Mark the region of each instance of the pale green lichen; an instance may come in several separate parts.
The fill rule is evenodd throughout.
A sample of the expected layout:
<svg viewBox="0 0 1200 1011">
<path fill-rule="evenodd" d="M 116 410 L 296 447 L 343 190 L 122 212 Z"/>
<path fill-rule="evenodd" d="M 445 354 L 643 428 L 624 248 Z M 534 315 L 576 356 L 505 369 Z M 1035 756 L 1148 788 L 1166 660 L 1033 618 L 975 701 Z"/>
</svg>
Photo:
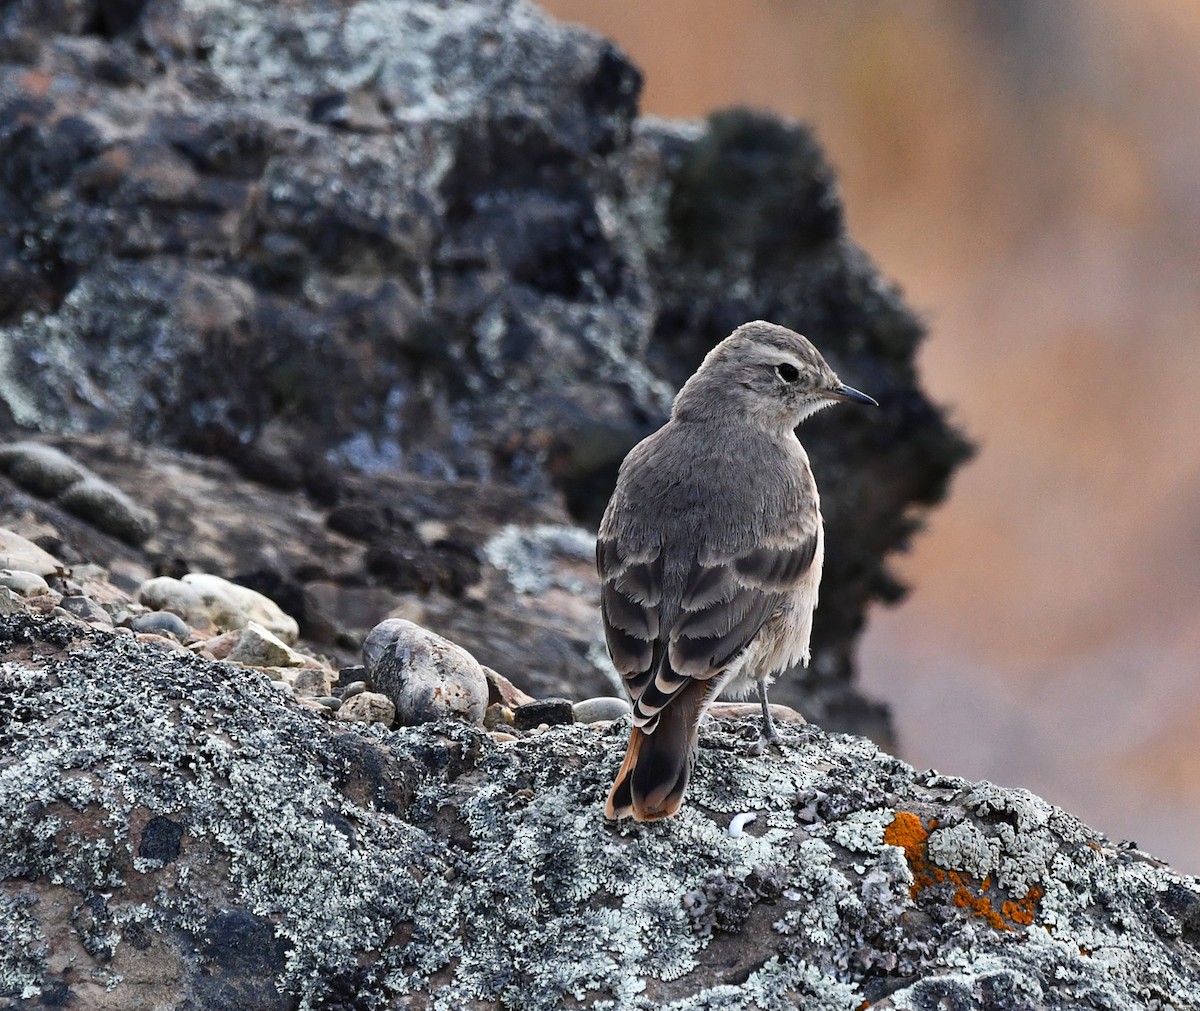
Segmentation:
<svg viewBox="0 0 1200 1011">
<path fill-rule="evenodd" d="M 21 719 L 8 722 L 0 766 L 0 805 L 20 814 L 0 825 L 0 936 L 24 940 L 0 958 L 2 993 L 15 997 L 48 984 L 39 889 L 52 880 L 74 895 L 108 892 L 104 914 L 83 925 L 85 947 L 124 958 L 121 973 L 96 965 L 96 979 L 120 994 L 134 953 L 125 934 L 135 928 L 169 938 L 208 936 L 215 902 L 267 923 L 283 943 L 273 972 L 302 1008 L 317 1008 L 336 984 L 353 993 L 353 1008 L 383 1008 L 422 994 L 431 1007 L 557 1008 L 572 1000 L 610 1009 L 804 1008 L 851 1011 L 883 980 L 894 1006 L 1001 1007 L 1003 1000 L 1092 1003 L 1116 1009 L 1151 1007 L 1147 992 L 1179 1009 L 1192 1007 L 1199 962 L 1187 924 L 1162 904 L 1166 888 L 1200 900 L 1196 883 L 1128 855 L 1102 849 L 1079 823 L 1023 793 L 916 775 L 863 740 L 823 734 L 813 727 L 786 728 L 783 754 L 749 755 L 754 727 L 718 722 L 704 730 L 689 801 L 673 821 L 643 825 L 605 822 L 600 805 L 622 755 L 627 725 L 562 727 L 502 745 L 462 722 L 396 731 L 326 724 L 245 671 L 150 651 L 134 641 L 97 634 L 70 655 L 35 639 L 64 625 L 10 620 L 2 627 L 46 656 L 5 665 L 2 702 Z M 998 930 L 915 884 L 904 849 L 881 841 L 895 811 L 916 809 L 947 824 L 929 838 L 929 856 L 971 874 L 992 869 L 1013 887 L 1037 880 L 1044 891 L 1033 926 L 1018 932 Z M 153 861 L 138 855 L 137 826 L 156 814 L 187 827 L 179 855 Z M 706 949 L 730 931 L 747 934 L 737 981 L 711 975 Z M 735 839 L 726 828 L 738 811 L 760 815 Z M 135 875 L 147 901 L 126 896 Z"/>
</svg>

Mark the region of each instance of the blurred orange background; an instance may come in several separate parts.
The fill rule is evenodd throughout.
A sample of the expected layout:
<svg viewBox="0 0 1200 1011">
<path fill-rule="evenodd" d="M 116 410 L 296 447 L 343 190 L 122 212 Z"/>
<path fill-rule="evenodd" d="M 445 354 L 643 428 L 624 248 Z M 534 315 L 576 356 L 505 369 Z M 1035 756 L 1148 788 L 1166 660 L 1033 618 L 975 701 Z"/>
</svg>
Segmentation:
<svg viewBox="0 0 1200 1011">
<path fill-rule="evenodd" d="M 1194 0 L 843 0 L 833 3 L 792 0 L 545 0 L 559 19 L 585 23 L 621 44 L 645 74 L 644 113 L 690 119 L 733 104 L 764 108 L 811 124 L 840 178 L 850 230 L 929 324 L 920 364 L 926 388 L 981 447 L 898 569 L 914 589 L 898 610 L 875 610 L 861 652 L 863 687 L 893 707 L 905 759 L 921 767 L 1028 788 L 1062 805 L 1114 839 L 1128 838 L 1187 872 L 1200 872 L 1200 240 L 1200 10 Z"/>
</svg>

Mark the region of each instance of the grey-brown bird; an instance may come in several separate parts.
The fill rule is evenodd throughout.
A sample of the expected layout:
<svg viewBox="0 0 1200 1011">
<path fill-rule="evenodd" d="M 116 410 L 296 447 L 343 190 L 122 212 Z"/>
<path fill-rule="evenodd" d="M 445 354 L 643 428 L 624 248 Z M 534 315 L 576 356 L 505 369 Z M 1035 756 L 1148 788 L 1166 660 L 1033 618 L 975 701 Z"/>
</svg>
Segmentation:
<svg viewBox="0 0 1200 1011">
<path fill-rule="evenodd" d="M 844 385 L 808 339 L 779 325 L 757 320 L 741 326 L 713 349 L 676 397 L 669 422 L 636 446 L 626 457 L 600 527 L 597 548 L 603 618 L 609 654 L 628 691 L 633 707 L 633 726 L 627 752 L 605 805 L 605 817 L 645 821 L 674 816 L 683 802 L 692 767 L 700 718 L 719 693 L 744 694 L 756 686 L 763 711 L 763 737 L 775 738 L 765 690 L 776 673 L 807 659 L 824 553 L 819 497 L 807 454 L 793 431 L 803 419 L 838 400 L 877 404 L 871 397 Z"/>
</svg>

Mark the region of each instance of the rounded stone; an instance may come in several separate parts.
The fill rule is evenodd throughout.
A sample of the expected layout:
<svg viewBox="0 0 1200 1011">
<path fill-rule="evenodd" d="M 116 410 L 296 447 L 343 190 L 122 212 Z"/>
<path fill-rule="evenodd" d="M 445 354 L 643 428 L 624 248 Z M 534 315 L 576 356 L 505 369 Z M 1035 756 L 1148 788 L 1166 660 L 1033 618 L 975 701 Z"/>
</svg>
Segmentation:
<svg viewBox="0 0 1200 1011">
<path fill-rule="evenodd" d="M 155 525 L 154 515 L 138 505 L 123 492 L 100 478 L 90 475 L 66 489 L 56 500 L 56 504 L 103 530 L 130 544 L 139 545 L 146 541 L 153 532 Z"/>
<path fill-rule="evenodd" d="M 295 643 L 299 636 L 298 623 L 272 600 L 259 592 L 207 573 L 189 573 L 182 577 L 183 584 L 194 590 L 205 604 L 214 623 L 224 629 L 244 627 L 251 621 L 257 622 L 288 645 Z"/>
<path fill-rule="evenodd" d="M 588 724 L 619 719 L 632 711 L 629 703 L 625 698 L 615 697 L 595 697 L 576 702 L 572 706 L 576 722 L 583 724 Z"/>
<path fill-rule="evenodd" d="M 326 696 L 316 696 L 311 698 L 312 702 L 317 703 L 335 712 L 341 708 L 343 701 L 335 696 L 328 695 Z"/>
<path fill-rule="evenodd" d="M 359 694 L 368 690 L 368 686 L 366 682 L 362 680 L 356 680 L 349 683 L 343 688 L 341 693 L 343 699 L 347 699 L 354 695 Z"/>
<path fill-rule="evenodd" d="M 335 714 L 337 720 L 368 723 L 377 722 L 390 726 L 395 720 L 396 708 L 391 700 L 385 695 L 375 692 L 361 692 L 345 700 Z"/>
<path fill-rule="evenodd" d="M 406 726 L 432 722 L 445 717 L 458 717 L 477 724 L 482 722 L 488 702 L 488 681 L 479 663 L 462 647 L 405 619 L 389 619 L 372 630 L 363 646 L 365 664 L 371 684 L 395 703 L 397 719 Z"/>
<path fill-rule="evenodd" d="M 45 498 L 53 498 L 71 486 L 88 476 L 88 472 L 66 454 L 54 447 L 31 442 L 18 442 L 0 447 L 0 464 L 19 485 L 38 496 Z"/>
<path fill-rule="evenodd" d="M 142 583 L 138 590 L 138 602 L 157 611 L 169 611 L 179 615 L 191 628 L 209 628 L 212 624 L 206 605 L 197 590 L 171 577 L 162 576 L 149 579 Z"/>
<path fill-rule="evenodd" d="M 170 634 L 181 640 L 187 637 L 190 633 L 190 629 L 186 622 L 175 613 L 168 611 L 153 611 L 137 616 L 129 623 L 129 627 L 136 632 L 150 632 L 160 634 Z"/>
<path fill-rule="evenodd" d="M 36 573 L 17 569 L 1 569 L 0 574 L 0 586 L 6 587 L 23 598 L 47 593 L 49 589 L 47 582 L 42 576 Z"/>
</svg>

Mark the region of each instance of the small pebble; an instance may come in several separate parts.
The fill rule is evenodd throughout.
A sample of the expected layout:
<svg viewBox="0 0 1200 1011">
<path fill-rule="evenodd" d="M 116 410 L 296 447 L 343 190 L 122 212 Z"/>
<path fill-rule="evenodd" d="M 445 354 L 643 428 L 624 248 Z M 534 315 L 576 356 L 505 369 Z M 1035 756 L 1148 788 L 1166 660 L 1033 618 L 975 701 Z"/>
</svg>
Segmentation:
<svg viewBox="0 0 1200 1011">
<path fill-rule="evenodd" d="M 589 698 L 572 704 L 576 722 L 585 724 L 589 724 L 601 721 L 610 721 L 618 719 L 631 712 L 631 706 L 626 699 L 613 696 Z"/>
<path fill-rule="evenodd" d="M 187 637 L 190 632 L 189 626 L 178 615 L 168 611 L 153 611 L 136 616 L 128 626 L 136 632 L 153 632 L 161 634 L 170 634 L 181 640 Z"/>
<path fill-rule="evenodd" d="M 562 725 L 575 723 L 573 704 L 568 700 L 560 698 L 548 698 L 517 707 L 513 714 L 513 725 L 520 730 L 531 730 L 541 725 Z"/>
<path fill-rule="evenodd" d="M 757 814 L 752 812 L 735 814 L 728 827 L 728 832 L 731 837 L 736 838 L 740 838 L 745 834 L 744 830 L 744 826 L 757 820 Z"/>
<path fill-rule="evenodd" d="M 520 740 L 517 736 L 511 733 L 497 730 L 492 730 L 488 732 L 493 741 L 500 743 L 505 743 Z"/>
<path fill-rule="evenodd" d="M 343 704 L 342 700 L 334 696 L 318 696 L 311 698 L 311 701 L 319 704 L 335 712 L 339 710 Z"/>
<path fill-rule="evenodd" d="M 368 687 L 367 683 L 362 680 L 355 680 L 346 685 L 342 690 L 342 695 L 343 701 L 353 696 L 367 691 Z"/>
<path fill-rule="evenodd" d="M 488 706 L 484 713 L 483 726 L 489 730 L 501 727 L 513 727 L 513 711 L 499 702 Z"/>
</svg>

